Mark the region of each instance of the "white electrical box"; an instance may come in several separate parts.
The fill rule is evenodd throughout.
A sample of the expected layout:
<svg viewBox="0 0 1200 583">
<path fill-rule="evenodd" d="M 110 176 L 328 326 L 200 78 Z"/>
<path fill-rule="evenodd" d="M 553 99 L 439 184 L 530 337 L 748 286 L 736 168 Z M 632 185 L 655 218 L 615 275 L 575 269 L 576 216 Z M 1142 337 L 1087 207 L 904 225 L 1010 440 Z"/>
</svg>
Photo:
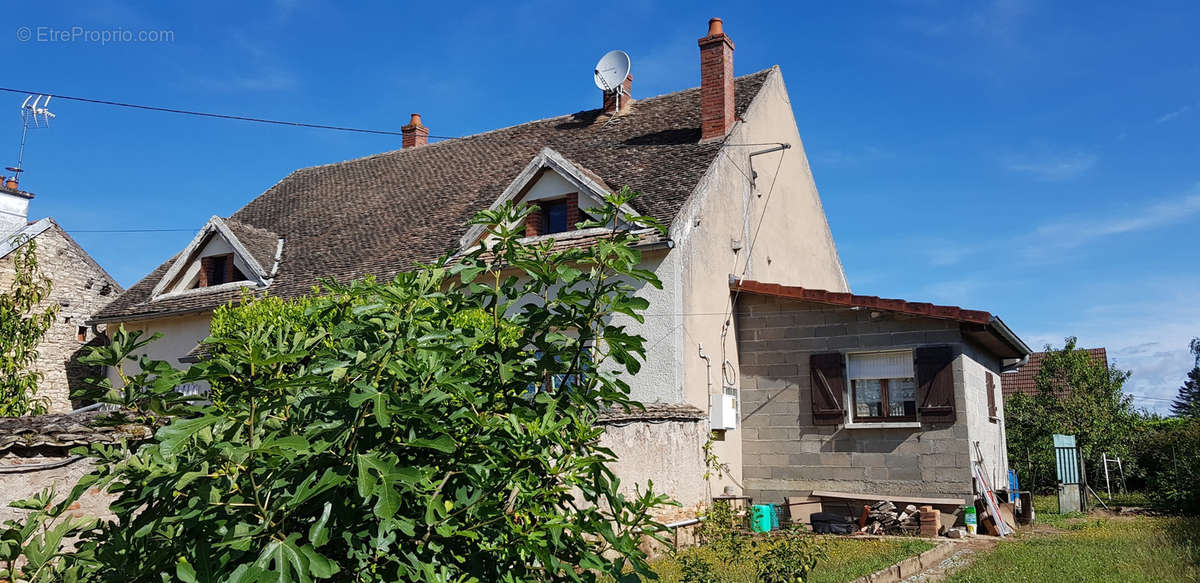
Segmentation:
<svg viewBox="0 0 1200 583">
<path fill-rule="evenodd" d="M 738 417 L 736 389 L 727 389 L 721 394 L 710 394 L 710 428 L 714 430 L 725 430 L 736 429 Z"/>
</svg>

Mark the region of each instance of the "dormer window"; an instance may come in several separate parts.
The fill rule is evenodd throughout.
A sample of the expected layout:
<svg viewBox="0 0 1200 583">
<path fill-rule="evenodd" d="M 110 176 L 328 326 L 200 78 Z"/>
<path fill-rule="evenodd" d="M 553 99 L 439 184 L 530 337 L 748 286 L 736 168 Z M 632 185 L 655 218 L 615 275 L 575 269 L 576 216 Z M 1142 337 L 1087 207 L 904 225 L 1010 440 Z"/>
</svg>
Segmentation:
<svg viewBox="0 0 1200 583">
<path fill-rule="evenodd" d="M 197 280 L 196 288 L 209 287 L 239 281 L 246 281 L 246 277 L 235 265 L 234 254 L 229 254 L 209 256 L 201 258 L 200 276 Z"/>
<path fill-rule="evenodd" d="M 555 201 L 549 201 L 540 204 L 543 218 L 543 227 L 542 234 L 548 234 L 564 232 L 570 230 L 571 226 L 568 223 L 568 203 L 566 199 Z"/>
<path fill-rule="evenodd" d="M 575 225 L 580 221 L 579 198 L 577 193 L 571 193 L 562 198 L 546 199 L 540 199 L 530 203 L 535 209 L 526 217 L 526 236 L 536 236 L 567 232 L 575 229 Z"/>
</svg>

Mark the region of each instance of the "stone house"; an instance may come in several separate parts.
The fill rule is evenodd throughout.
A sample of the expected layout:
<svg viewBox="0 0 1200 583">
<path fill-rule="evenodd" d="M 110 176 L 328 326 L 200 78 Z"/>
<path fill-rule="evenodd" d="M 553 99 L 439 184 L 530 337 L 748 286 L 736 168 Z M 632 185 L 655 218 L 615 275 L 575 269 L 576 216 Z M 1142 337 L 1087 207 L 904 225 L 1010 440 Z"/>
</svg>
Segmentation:
<svg viewBox="0 0 1200 583">
<path fill-rule="evenodd" d="M 30 239 L 36 242 L 39 268 L 52 282 L 51 292 L 43 305 L 59 305 L 59 313 L 54 325 L 48 330 L 38 348 L 39 356 L 35 366 L 44 375 L 36 396 L 47 400 L 50 412 L 66 412 L 72 409 L 71 392 L 80 387 L 84 378 L 96 376 L 102 372 L 83 367 L 76 360 L 84 347 L 101 340 L 100 334 L 87 322 L 123 290 L 115 280 L 64 230 L 50 217 L 28 223 L 28 205 L 35 195 L 17 188 L 17 182 L 10 179 L 0 187 L 0 289 L 8 290 L 14 274 L 14 253 Z"/>
<path fill-rule="evenodd" d="M 734 78 L 734 44 L 716 18 L 698 43 L 700 87 L 640 100 L 628 76 L 619 105 L 610 92 L 597 101 L 602 107 L 459 138 L 429 143 L 430 130 L 415 113 L 397 150 L 349 161 L 296 170 L 228 218 L 212 217 L 186 248 L 174 255 L 92 318 L 93 322 L 164 333 L 164 339 L 149 348 L 151 357 L 180 363 L 199 356 L 196 344 L 207 336 L 212 309 L 238 298 L 244 289 L 285 297 L 307 294 L 320 277 L 349 280 L 371 274 L 382 278 L 477 244 L 479 233 L 466 224 L 476 212 L 509 199 L 538 206 L 525 225 L 529 243 L 553 239 L 565 245 L 585 245 L 599 235 L 574 225 L 611 190 L 627 186 L 643 194 L 630 209 L 670 226 L 666 237 L 644 233 L 640 247 L 645 266 L 665 284 L 661 290 L 647 286 L 637 292 L 652 303 L 644 325 L 625 322 L 647 339 L 648 359 L 632 383 L 633 396 L 651 405 L 646 413 L 607 416 L 607 443 L 622 457 L 618 472 L 628 485 L 651 479 L 689 507 L 741 479 L 741 447 L 735 408 L 737 352 L 731 327 L 728 281 L 731 272 L 788 284 L 846 291 L 848 286 L 806 158 L 781 70 L 777 67 Z M 719 432 L 715 450 L 731 472 L 706 483 L 703 450 L 712 428 Z M 709 422 L 710 404 L 718 407 L 719 425 Z"/>
<path fill-rule="evenodd" d="M 1001 374 L 1022 366 L 1032 352 L 1000 319 L 982 311 L 735 279 L 730 285 L 735 295 L 743 414 L 743 475 L 748 494 L 757 501 L 776 502 L 805 491 L 826 491 L 891 496 L 932 496 L 972 503 L 981 489 L 973 473 L 973 463 L 980 459 L 984 476 L 993 488 L 1004 487 L 1008 470 Z"/>
</svg>

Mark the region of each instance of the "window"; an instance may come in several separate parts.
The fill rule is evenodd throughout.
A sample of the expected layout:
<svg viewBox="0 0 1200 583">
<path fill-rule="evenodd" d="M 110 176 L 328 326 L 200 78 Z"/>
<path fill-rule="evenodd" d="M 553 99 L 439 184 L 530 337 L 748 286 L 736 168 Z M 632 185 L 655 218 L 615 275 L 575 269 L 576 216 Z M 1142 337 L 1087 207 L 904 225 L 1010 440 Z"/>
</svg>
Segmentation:
<svg viewBox="0 0 1200 583">
<path fill-rule="evenodd" d="M 200 275 L 196 287 L 209 287 L 237 281 L 242 281 L 246 279 L 245 275 L 235 266 L 233 254 L 202 257 Z"/>
<path fill-rule="evenodd" d="M 77 326 L 77 341 L 82 342 L 86 342 L 87 338 L 88 328 L 85 326 Z"/>
<path fill-rule="evenodd" d="M 568 223 L 568 202 L 564 200 L 545 202 L 540 205 L 543 218 L 543 224 L 541 234 L 548 234 L 564 232 L 568 231 L 570 227 Z"/>
<path fill-rule="evenodd" d="M 916 385 L 914 380 L 912 352 L 907 351 L 849 354 L 848 359 L 848 376 L 851 384 L 853 422 L 916 421 Z"/>
</svg>

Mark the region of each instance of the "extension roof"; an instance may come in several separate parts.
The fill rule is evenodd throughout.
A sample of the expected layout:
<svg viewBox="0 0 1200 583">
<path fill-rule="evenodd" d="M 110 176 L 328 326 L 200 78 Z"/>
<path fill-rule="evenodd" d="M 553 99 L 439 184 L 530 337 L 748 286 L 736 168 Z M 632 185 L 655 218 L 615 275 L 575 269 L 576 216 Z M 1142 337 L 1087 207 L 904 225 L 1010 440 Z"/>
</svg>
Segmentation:
<svg viewBox="0 0 1200 583">
<path fill-rule="evenodd" d="M 787 298 L 837 306 L 869 309 L 921 317 L 958 321 L 963 334 L 978 342 L 1003 359 L 1022 359 L 1031 353 L 1031 349 L 997 317 L 985 311 L 965 309 L 960 307 L 869 296 L 761 282 L 730 277 L 730 289 L 738 293 L 747 293 Z"/>
<path fill-rule="evenodd" d="M 633 102 L 628 112 L 613 118 L 598 109 L 533 122 L 475 135 L 338 163 L 296 170 L 231 216 L 230 220 L 284 239 L 282 255 L 268 292 L 286 298 L 308 293 L 321 277 L 346 281 L 373 274 L 383 279 L 458 250 L 470 217 L 494 203 L 542 150 L 548 147 L 583 172 L 614 188 L 626 186 L 643 193 L 632 205 L 636 211 L 670 224 L 719 152 L 723 140 L 701 141 L 699 87 Z M 240 296 L 240 289 L 154 299 L 153 290 L 173 262 L 173 257 L 125 292 L 94 318 L 94 322 L 123 321 L 209 311 Z M 779 72 L 776 67 L 736 79 L 736 113 L 743 114 L 768 77 Z"/>
</svg>

